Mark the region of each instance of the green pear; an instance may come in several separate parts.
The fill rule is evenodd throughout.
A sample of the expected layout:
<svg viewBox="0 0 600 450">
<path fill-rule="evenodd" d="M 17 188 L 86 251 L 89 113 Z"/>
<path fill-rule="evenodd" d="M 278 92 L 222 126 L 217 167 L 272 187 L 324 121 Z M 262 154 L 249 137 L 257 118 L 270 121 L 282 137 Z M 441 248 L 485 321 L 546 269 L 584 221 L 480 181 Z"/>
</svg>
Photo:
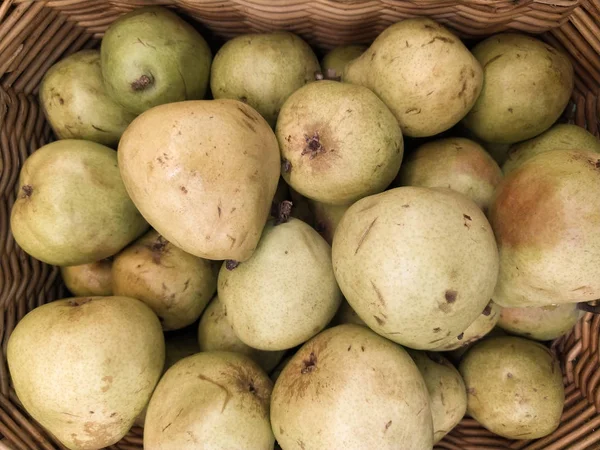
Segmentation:
<svg viewBox="0 0 600 450">
<path fill-rule="evenodd" d="M 481 208 L 486 212 L 489 207 L 496 187 L 502 179 L 502 171 L 498 165 L 482 146 L 468 139 L 462 138 L 446 138 L 428 142 L 422 145 L 415 151 L 411 153 L 403 163 L 397 178 L 397 185 L 404 186 L 446 187 L 468 196 Z"/>
<path fill-rule="evenodd" d="M 164 330 L 174 330 L 186 327 L 198 319 L 215 292 L 217 277 L 210 261 L 189 254 L 178 248 L 159 235 L 155 230 L 151 230 L 115 257 L 112 269 L 113 287 L 114 294 L 136 298 L 147 304 L 159 317 Z"/>
<path fill-rule="evenodd" d="M 463 418 L 466 412 L 467 404 L 467 396 L 464 382 L 458 370 L 445 358 L 438 353 L 417 351 L 406 349 L 421 373 L 427 387 L 431 402 L 431 409 L 433 421 L 434 437 L 434 444 L 438 442 L 456 426 Z"/>
<path fill-rule="evenodd" d="M 260 241 L 252 257 L 236 266 L 228 262 L 224 263 L 219 274 L 218 285 L 218 296 L 225 306 L 228 319 L 235 333 L 246 345 L 261 350 L 275 351 L 288 349 L 301 344 L 324 329 L 334 316 L 341 301 L 341 294 L 334 276 L 331 260 L 331 248 L 319 234 L 307 224 L 291 217 L 286 223 L 270 220 L 265 227 Z"/>
<path fill-rule="evenodd" d="M 309 206 L 315 217 L 315 228 L 331 246 L 333 241 L 333 237 L 336 229 L 343 215 L 352 204 L 342 205 L 332 205 L 319 202 L 312 200 L 308 200 Z"/>
<path fill-rule="evenodd" d="M 78 297 L 93 296 L 109 296 L 113 294 L 112 285 L 112 259 L 108 258 L 97 262 L 75 266 L 68 266 L 60 268 L 62 278 L 67 288 L 73 295 Z"/>
<path fill-rule="evenodd" d="M 247 103 L 259 112 L 271 126 L 275 126 L 280 109 L 285 101 L 292 93 L 306 84 L 315 80 L 315 76 L 320 70 L 318 59 L 308 44 L 299 37 L 290 32 L 279 31 L 271 33 L 241 35 L 226 42 L 217 53 L 212 66 L 210 84 L 214 98 L 219 99 L 223 98 L 239 100 Z"/>
<path fill-rule="evenodd" d="M 161 374 L 165 359 L 164 340 L 159 321 L 151 310 L 137 299 L 114 297 L 82 297 L 59 300 L 37 307 L 19 321 L 8 342 L 7 359 L 16 394 L 27 412 L 71 450 L 93 450 L 110 446 L 125 436 L 146 404 Z"/>
<path fill-rule="evenodd" d="M 127 191 L 143 215 L 164 238 L 187 253 L 206 259 L 244 261 L 252 255 L 270 212 L 280 176 L 280 154 L 276 138 L 270 127 L 256 111 L 246 104 L 232 100 L 201 100 L 174 103 L 158 106 L 137 117 L 123 134 L 119 146 L 119 166 Z"/>
<path fill-rule="evenodd" d="M 516 144 L 512 146 L 507 158 L 502 167 L 503 172 L 507 174 L 513 170 L 525 161 L 538 154 L 552 150 L 559 150 L 583 149 L 595 152 L 600 154 L 600 140 L 583 128 L 575 125 L 567 124 L 557 124 L 538 136 L 527 141 Z"/>
<path fill-rule="evenodd" d="M 282 358 L 285 352 L 283 351 L 263 351 L 255 349 L 247 345 L 238 338 L 228 321 L 227 312 L 222 302 L 215 296 L 208 305 L 203 314 L 198 325 L 197 340 L 200 350 L 204 352 L 215 351 L 225 351 L 243 354 L 251 358 L 257 363 L 268 373 L 275 368 Z"/>
<path fill-rule="evenodd" d="M 600 224 L 600 215 L 596 214 L 600 206 L 600 154 L 591 151 L 579 150 L 552 150 L 533 156 L 507 175 L 498 187 L 489 215 L 497 240 L 500 256 L 500 269 L 498 282 L 492 299 L 502 307 L 523 307 L 591 301 L 600 297 L 600 248 L 597 231 Z"/>
<path fill-rule="evenodd" d="M 133 113 L 138 114 L 158 105 L 188 100 L 198 100 L 204 98 L 208 85 L 212 55 L 209 46 L 201 35 L 190 25 L 170 10 L 162 7 L 153 6 L 136 9 L 120 17 L 109 26 L 104 35 L 101 46 L 101 65 L 106 91 L 114 100 Z"/>
<path fill-rule="evenodd" d="M 518 335 L 531 339 L 542 341 L 548 341 L 553 340 L 568 333 L 578 321 L 583 314 L 575 303 L 569 303 L 560 305 L 550 305 L 538 307 L 516 308 L 503 308 L 500 314 L 499 319 L 498 326 L 511 334 Z"/>
<path fill-rule="evenodd" d="M 100 52 L 96 50 L 81 50 L 61 60 L 52 66 L 45 74 L 39 88 L 40 104 L 54 132 L 59 139 L 80 139 L 92 141 L 115 148 L 125 128 L 136 117 L 110 98 L 105 90 L 100 64 Z"/>
<path fill-rule="evenodd" d="M 432 415 L 427 387 L 417 367 L 405 350 L 362 326 L 347 324 L 331 328 L 321 333 L 303 345 L 284 368 L 276 381 L 271 400 L 271 424 L 278 443 L 285 449 L 341 449 L 354 450 L 375 449 L 388 450 L 402 448 L 414 450 L 431 450 L 433 446 L 433 434 Z"/>
<path fill-rule="evenodd" d="M 283 159 L 282 176 L 293 189 L 307 198 L 328 204 L 345 205 L 365 196 L 381 192 L 393 181 L 401 165 L 404 146 L 402 133 L 391 111 L 373 92 L 361 86 L 327 80 L 306 85 L 292 94 L 283 105 L 277 122 L 276 133 Z"/>
<path fill-rule="evenodd" d="M 362 85 L 370 89 L 382 99 L 394 114 L 404 134 L 411 137 L 424 137 L 436 135 L 454 126 L 468 113 L 480 94 L 483 82 L 483 73 L 481 65 L 457 37 L 447 29 L 435 21 L 425 17 L 406 19 L 390 26 L 382 32 L 362 55 L 347 64 L 343 76 L 343 81 Z"/>
<path fill-rule="evenodd" d="M 346 299 L 359 316 L 372 330 L 393 341 L 410 348 L 426 350 L 437 348 L 442 341 L 448 338 L 455 338 L 477 319 L 488 303 L 494 290 L 498 271 L 498 253 L 492 229 L 480 208 L 466 196 L 446 188 L 401 187 L 359 200 L 348 209 L 340 221 L 334 237 L 332 253 L 335 276 Z"/>
<path fill-rule="evenodd" d="M 273 383 L 254 361 L 243 355 L 227 352 L 203 352 L 180 360 L 167 371 L 157 386 L 149 403 L 144 430 L 144 449 L 176 450 L 233 449 L 262 450 L 273 450 L 274 439 L 269 420 L 269 401 Z"/>
<path fill-rule="evenodd" d="M 572 94 L 574 83 L 573 67 L 568 56 L 543 41 L 526 35 L 514 33 L 502 33 L 490 37 L 477 44 L 472 51 L 474 56 L 483 68 L 485 81 L 481 93 L 473 107 L 463 120 L 464 125 L 475 133 L 478 137 L 487 142 L 510 144 L 537 136 L 553 125 L 563 112 Z"/>
<path fill-rule="evenodd" d="M 462 359 L 459 368 L 467 389 L 467 413 L 491 432 L 509 439 L 537 439 L 548 435 L 558 428 L 560 423 L 565 399 L 563 383 L 563 375 L 556 357 L 544 345 L 518 337 L 493 337 L 475 344 Z"/>
<path fill-rule="evenodd" d="M 325 78 L 339 81 L 344 71 L 346 64 L 352 60 L 358 57 L 367 50 L 368 47 L 364 45 L 346 45 L 342 46 L 336 47 L 327 53 L 324 57 L 321 63 L 322 70 Z"/>
<path fill-rule="evenodd" d="M 21 169 L 19 184 L 19 193 L 11 212 L 11 230 L 16 241 L 23 250 L 35 258 L 49 264 L 61 266 L 80 265 L 99 261 L 115 254 L 147 230 L 148 225 L 129 198 L 119 172 L 117 161 L 117 152 L 100 144 L 81 140 L 60 140 L 44 146 L 28 157 Z"/>
</svg>

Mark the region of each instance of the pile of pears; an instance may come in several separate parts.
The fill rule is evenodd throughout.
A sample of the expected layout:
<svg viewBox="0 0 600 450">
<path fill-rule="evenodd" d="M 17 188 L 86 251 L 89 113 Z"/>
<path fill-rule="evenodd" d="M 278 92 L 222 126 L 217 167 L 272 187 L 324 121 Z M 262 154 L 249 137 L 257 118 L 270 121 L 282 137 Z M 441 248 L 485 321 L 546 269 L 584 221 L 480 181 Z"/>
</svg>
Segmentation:
<svg viewBox="0 0 600 450">
<path fill-rule="evenodd" d="M 11 231 L 20 248 L 36 259 L 58 267 L 72 296 L 34 308 L 17 324 L 8 341 L 7 358 L 14 389 L 25 410 L 70 450 L 96 450 L 116 443 L 135 425 L 142 426 L 145 450 L 393 449 L 430 450 L 467 415 L 495 434 L 511 439 L 534 439 L 548 435 L 558 427 L 565 399 L 561 368 L 547 342 L 570 332 L 589 302 L 600 297 L 600 140 L 575 125 L 557 124 L 573 91 L 573 68 L 567 55 L 536 38 L 514 33 L 495 34 L 469 48 L 449 29 L 427 18 L 407 19 L 388 27 L 370 44 L 335 48 L 321 59 L 302 38 L 286 31 L 238 36 L 214 50 L 194 27 L 169 9 L 150 7 L 129 11 L 108 27 L 99 50 L 84 50 L 63 58 L 46 72 L 39 91 L 41 105 L 57 139 L 33 153 L 23 164 L 11 218 Z"/>
</svg>

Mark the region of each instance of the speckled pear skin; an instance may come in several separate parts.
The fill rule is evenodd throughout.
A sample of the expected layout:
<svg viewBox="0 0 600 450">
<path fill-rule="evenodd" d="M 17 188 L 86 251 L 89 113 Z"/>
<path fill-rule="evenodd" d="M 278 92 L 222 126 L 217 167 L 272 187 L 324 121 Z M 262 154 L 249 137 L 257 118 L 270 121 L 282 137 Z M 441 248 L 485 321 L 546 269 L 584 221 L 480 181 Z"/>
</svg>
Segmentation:
<svg viewBox="0 0 600 450">
<path fill-rule="evenodd" d="M 536 155 L 508 174 L 498 188 L 489 215 L 496 237 L 500 254 L 500 271 L 497 285 L 492 299 L 502 307 L 522 307 L 590 301 L 600 297 L 600 266 L 596 263 L 600 258 L 600 242 L 598 238 L 600 195 L 600 157 L 597 153 L 581 150 L 553 150 Z"/>
<path fill-rule="evenodd" d="M 557 124 L 535 138 L 513 145 L 508 153 L 507 158 L 502 166 L 502 170 L 505 175 L 509 173 L 525 161 L 536 155 L 547 151 L 556 150 L 564 150 L 581 149 L 600 153 L 600 140 L 583 128 L 576 125 L 568 124 Z"/>
<path fill-rule="evenodd" d="M 500 33 L 492 36 L 478 43 L 471 51 L 483 68 L 484 78 L 483 88 L 476 102 L 462 122 L 483 141 L 510 144 L 535 137 L 552 126 L 561 115 L 571 96 L 574 84 L 574 76 L 573 67 L 567 55 L 540 40 L 530 36 L 514 33 Z"/>
<path fill-rule="evenodd" d="M 466 413 L 467 403 L 467 396 L 464 382 L 459 372 L 448 360 L 438 353 L 418 351 L 407 349 L 407 351 L 417 366 L 425 382 L 430 396 L 434 435 L 434 444 L 438 442 L 460 422 Z"/>
<path fill-rule="evenodd" d="M 157 5 L 135 9 L 121 16 L 109 26 L 103 37 L 101 47 L 101 65 L 105 88 L 110 97 L 132 113 L 139 114 L 158 105 L 189 100 L 199 100 L 204 98 L 209 81 L 212 54 L 207 42 L 193 27 L 169 9 Z"/>
<path fill-rule="evenodd" d="M 144 431 L 144 448 L 151 450 L 180 450 L 229 449 L 272 450 L 274 446 L 274 439 L 269 420 L 269 401 L 272 389 L 272 382 L 259 366 L 247 356 L 229 352 L 202 352 L 178 361 L 165 374 L 157 386 L 148 406 Z"/>
<path fill-rule="evenodd" d="M 129 112 L 109 97 L 105 90 L 100 64 L 100 51 L 90 49 L 77 52 L 62 59 L 51 67 L 46 73 L 40 86 L 40 103 L 47 119 L 59 139 L 82 139 L 97 142 L 110 147 L 116 148 L 121 135 L 131 121 L 135 118 L 135 114 Z"/>
<path fill-rule="evenodd" d="M 434 350 L 439 351 L 449 351 L 458 349 L 462 347 L 467 346 L 479 340 L 485 336 L 495 327 L 499 320 L 501 311 L 502 309 L 491 300 L 474 322 L 470 324 L 467 328 L 456 337 L 452 337 L 440 342 L 440 345 Z"/>
<path fill-rule="evenodd" d="M 362 86 L 328 80 L 307 84 L 295 92 L 288 98 L 281 109 L 277 123 L 276 132 L 283 161 L 282 176 L 293 189 L 307 198 L 328 204 L 345 205 L 365 196 L 383 191 L 393 180 L 397 174 L 403 158 L 404 143 L 402 133 L 391 111 L 373 92 Z"/>
<path fill-rule="evenodd" d="M 98 143 L 75 139 L 66 139 L 53 142 L 42 147 L 28 157 L 21 168 L 18 194 L 11 211 L 11 231 L 18 245 L 27 253 L 37 259 L 51 265 L 68 266 L 92 263 L 116 254 L 148 229 L 148 225 L 128 195 L 119 171 L 116 151 Z"/>
<path fill-rule="evenodd" d="M 538 343 L 518 337 L 496 337 L 485 339 L 472 347 L 462 359 L 459 370 L 465 382 L 468 396 L 467 413 L 493 433 L 511 439 L 531 439 L 540 438 L 551 433 L 558 427 L 563 409 L 565 396 L 561 370 L 557 360 L 548 348 Z"/>
<path fill-rule="evenodd" d="M 147 304 L 159 317 L 164 330 L 175 330 L 183 328 L 195 322 L 199 317 L 216 291 L 217 276 L 212 266 L 212 262 L 187 253 L 172 244 L 154 230 L 151 230 L 115 257 L 112 268 L 112 283 L 115 294 L 136 298 Z"/>
<path fill-rule="evenodd" d="M 53 434 L 70 450 L 93 450 L 109 446 L 120 440 L 128 431 L 148 401 L 161 374 L 165 359 L 164 337 L 158 319 L 146 305 L 134 298 L 115 297 L 82 297 L 59 300 L 45 304 L 33 310 L 20 321 L 9 339 L 7 357 L 11 376 L 18 397 L 29 414 Z"/>
<path fill-rule="evenodd" d="M 259 112 L 271 126 L 275 126 L 281 107 L 289 96 L 304 85 L 313 81 L 320 70 L 318 59 L 309 45 L 299 37 L 292 33 L 284 31 L 279 31 L 271 33 L 249 34 L 236 37 L 227 41 L 216 54 L 211 69 L 211 90 L 215 99 L 225 98 L 239 100 L 247 103 Z"/>
<path fill-rule="evenodd" d="M 364 326 L 348 324 L 328 329 L 306 343 L 292 358 L 277 378 L 271 401 L 271 423 L 277 440 L 282 448 L 335 449 L 361 450 L 368 449 L 396 450 L 401 442 L 404 450 L 431 450 L 433 446 L 433 429 L 429 395 L 424 381 L 415 364 L 403 348 L 377 335 Z"/>
<path fill-rule="evenodd" d="M 242 261 L 249 258 L 257 244 L 269 214 L 280 176 L 280 153 L 275 135 L 263 118 L 249 106 L 236 100 L 199 100 L 173 103 L 157 106 L 137 117 L 125 131 L 119 144 L 119 167 L 128 193 L 141 212 L 155 229 L 169 241 L 186 252 L 205 259 Z"/>
<path fill-rule="evenodd" d="M 579 310 L 576 303 L 566 303 L 568 304 L 521 308 L 503 308 L 500 314 L 499 319 L 498 326 L 511 334 L 518 335 L 531 339 L 542 341 L 547 341 L 555 339 L 569 332 L 580 318 L 583 312 Z"/>
<path fill-rule="evenodd" d="M 483 147 L 473 141 L 463 138 L 445 138 L 432 141 L 422 145 L 408 156 L 403 163 L 396 181 L 396 186 L 447 187 L 463 194 L 470 198 L 481 208 L 486 212 L 489 207 L 496 187 L 502 179 L 502 172 L 499 166 Z"/>
<path fill-rule="evenodd" d="M 403 20 L 385 29 L 362 55 L 347 64 L 343 76 L 343 81 L 362 85 L 372 90 L 382 99 L 394 114 L 404 134 L 413 137 L 423 137 L 432 136 L 449 129 L 461 120 L 475 103 L 481 91 L 483 82 L 483 72 L 480 64 L 458 38 L 442 25 L 428 18 L 414 18 Z"/>
<path fill-rule="evenodd" d="M 286 223 L 276 224 L 272 219 L 266 225 L 253 257 L 230 270 L 225 262 L 221 268 L 218 281 L 218 296 L 226 308 L 229 322 L 237 336 L 246 344 L 256 349 L 275 351 L 288 349 L 301 344 L 324 329 L 334 316 L 340 304 L 342 296 L 334 276 L 331 260 L 331 248 L 321 236 L 307 224 L 291 217 Z"/>
<path fill-rule="evenodd" d="M 448 189 L 416 187 L 399 187 L 361 200 L 352 205 L 341 219 L 334 237 L 332 257 L 336 279 L 346 299 L 359 316 L 372 330 L 393 341 L 414 349 L 434 349 L 445 339 L 458 336 L 481 314 L 491 298 L 498 274 L 498 254 L 492 230 L 484 214 L 474 202 L 461 194 Z"/>
<path fill-rule="evenodd" d="M 251 358 L 256 362 L 268 373 L 275 368 L 282 358 L 285 352 L 281 351 L 270 352 L 255 349 L 243 343 L 235 333 L 228 320 L 227 311 L 222 303 L 216 295 L 206 308 L 199 322 L 197 334 L 197 340 L 201 351 L 228 351 L 243 354 Z"/>
</svg>

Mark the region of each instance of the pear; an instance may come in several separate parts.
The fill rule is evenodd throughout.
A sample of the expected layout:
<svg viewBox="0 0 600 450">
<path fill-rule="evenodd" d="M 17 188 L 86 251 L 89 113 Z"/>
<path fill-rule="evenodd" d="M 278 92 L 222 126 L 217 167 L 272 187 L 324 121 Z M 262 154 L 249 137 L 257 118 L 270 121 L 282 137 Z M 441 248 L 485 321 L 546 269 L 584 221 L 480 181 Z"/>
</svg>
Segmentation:
<svg viewBox="0 0 600 450">
<path fill-rule="evenodd" d="M 186 327 L 197 320 L 215 292 L 217 278 L 211 262 L 186 253 L 166 240 L 155 231 L 151 230 L 118 255 L 114 261 L 112 271 L 114 295 L 129 296 L 140 300 L 150 306 L 160 319 L 164 330 L 174 330 Z"/>
<path fill-rule="evenodd" d="M 444 138 L 423 144 L 405 160 L 397 177 L 397 185 L 404 186 L 446 187 L 468 196 L 481 208 L 485 211 L 489 208 L 495 189 L 502 177 L 502 171 L 498 165 L 482 146 L 468 139 L 462 138 Z"/>
<path fill-rule="evenodd" d="M 436 348 L 445 338 L 455 338 L 479 316 L 491 298 L 496 282 L 498 270 L 498 253 L 492 230 L 482 210 L 466 196 L 445 188 L 399 187 L 358 201 L 347 210 L 339 224 L 334 237 L 332 253 L 335 276 L 346 299 L 359 316 L 372 330 L 393 341 L 411 348 L 424 350 Z"/>
<path fill-rule="evenodd" d="M 548 341 L 553 340 L 568 333 L 582 316 L 582 312 L 578 309 L 577 304 L 571 303 L 559 305 L 550 305 L 538 307 L 516 308 L 503 308 L 499 318 L 498 326 L 511 334 L 518 335 L 531 339 L 542 341 Z"/>
<path fill-rule="evenodd" d="M 328 244 L 332 244 L 335 231 L 343 215 L 352 204 L 342 205 L 332 205 L 310 200 L 309 201 L 309 206 L 315 218 L 315 228 L 327 242 Z"/>
<path fill-rule="evenodd" d="M 73 295 L 78 297 L 93 296 L 109 296 L 113 294 L 112 285 L 112 259 L 108 258 L 97 262 L 75 266 L 68 266 L 60 268 L 62 278 L 67 288 Z"/>
<path fill-rule="evenodd" d="M 500 254 L 500 272 L 493 300 L 503 307 L 523 307 L 591 301 L 600 297 L 600 248 L 597 231 L 600 224 L 600 216 L 596 213 L 600 207 L 600 154 L 582 150 L 553 150 L 541 153 L 529 159 L 508 174 L 498 188 L 489 215 L 497 240 Z"/>
<path fill-rule="evenodd" d="M 458 365 L 464 356 L 468 351 L 474 345 L 482 340 L 487 339 L 494 337 L 501 336 L 507 336 L 508 334 L 498 326 L 496 326 L 480 339 L 472 342 L 468 344 L 462 346 L 454 350 L 444 352 L 444 356 L 448 358 L 453 364 Z"/>
<path fill-rule="evenodd" d="M 54 132 L 59 139 L 80 139 L 92 141 L 115 148 L 121 136 L 128 124 L 134 119 L 135 115 L 127 111 L 120 105 L 111 99 L 105 91 L 100 64 L 100 52 L 96 50 L 82 50 L 64 58 L 52 66 L 45 74 L 39 88 L 40 104 Z"/>
<path fill-rule="evenodd" d="M 162 374 L 163 374 L 171 367 L 180 360 L 200 352 L 200 349 L 196 338 L 195 327 L 187 327 L 187 328 L 168 333 L 165 336 L 165 362 Z M 144 427 L 145 423 L 145 419 L 147 412 L 147 405 L 134 421 L 136 426 Z"/>
<path fill-rule="evenodd" d="M 303 343 L 324 329 L 334 316 L 341 302 L 341 294 L 334 276 L 331 260 L 331 248 L 319 234 L 307 224 L 297 219 L 289 218 L 288 222 L 270 220 L 264 230 L 258 246 L 251 259 L 237 265 L 226 262 L 221 268 L 218 281 L 218 296 L 225 306 L 229 323 L 240 340 L 249 346 L 261 350 L 275 351 L 288 349 Z"/>
<path fill-rule="evenodd" d="M 558 150 L 583 149 L 595 152 L 600 154 L 600 140 L 583 128 L 575 125 L 567 124 L 557 124 L 538 136 L 527 141 L 516 144 L 511 148 L 507 158 L 502 167 L 503 172 L 507 174 L 524 162 L 537 154 L 552 150 Z"/>
<path fill-rule="evenodd" d="M 434 444 L 438 442 L 460 422 L 466 413 L 467 403 L 467 396 L 464 382 L 458 370 L 445 358 L 438 353 L 407 350 L 423 377 L 431 400 L 431 409 L 433 421 L 434 437 Z"/>
<path fill-rule="evenodd" d="M 321 63 L 322 70 L 325 78 L 339 81 L 344 71 L 346 64 L 352 60 L 358 57 L 369 48 L 365 45 L 346 45 L 334 48 L 325 55 Z"/>
<path fill-rule="evenodd" d="M 106 91 L 114 100 L 133 113 L 139 114 L 157 105 L 188 100 L 198 100 L 204 98 L 208 85 L 212 55 L 207 43 L 196 30 L 173 12 L 165 8 L 153 6 L 136 9 L 121 16 L 109 26 L 104 35 L 101 46 L 101 65 Z"/>
<path fill-rule="evenodd" d="M 180 360 L 167 371 L 156 388 L 149 403 L 144 432 L 144 449 L 176 450 L 227 449 L 270 450 L 274 448 L 274 439 L 269 420 L 269 401 L 273 384 L 259 366 L 246 356 L 227 352 L 204 352 Z"/>
<path fill-rule="evenodd" d="M 331 328 L 321 333 L 302 346 L 285 367 L 276 381 L 271 400 L 271 424 L 278 443 L 285 449 L 299 448 L 312 449 L 344 449 L 351 450 L 404 448 L 414 450 L 431 450 L 433 446 L 433 428 L 429 397 L 426 385 L 417 367 L 404 349 L 377 335 L 365 327 L 348 324 Z"/>
<path fill-rule="evenodd" d="M 119 145 L 119 165 L 127 191 L 144 216 L 163 237 L 187 253 L 206 259 L 243 261 L 249 258 L 257 244 L 270 211 L 280 174 L 280 155 L 275 135 L 261 116 L 249 106 L 234 100 L 201 100 L 175 103 L 155 107 L 136 118 L 124 133 Z"/>
<path fill-rule="evenodd" d="M 60 300 L 45 304 L 33 310 L 19 321 L 8 342 L 7 359 L 11 377 L 18 397 L 27 412 L 71 450 L 93 450 L 110 446 L 125 436 L 146 404 L 160 376 L 164 363 L 164 340 L 159 321 L 150 309 L 137 299 L 114 297 L 81 297 Z"/>
<path fill-rule="evenodd" d="M 480 94 L 483 82 L 483 72 L 480 64 L 458 38 L 443 26 L 428 18 L 413 18 L 403 20 L 386 28 L 362 55 L 347 64 L 343 76 L 343 81 L 362 85 L 370 89 L 382 99 L 394 114 L 404 134 L 411 137 L 427 137 L 446 131 L 456 124 L 468 113 Z"/>
<path fill-rule="evenodd" d="M 315 76 L 320 70 L 318 59 L 308 44 L 299 37 L 290 32 L 278 31 L 271 33 L 241 35 L 226 42 L 217 53 L 212 66 L 210 84 L 214 98 L 219 99 L 223 98 L 239 100 L 247 103 L 259 112 L 274 128 L 281 106 L 292 93 L 306 84 L 315 80 Z"/>
<path fill-rule="evenodd" d="M 537 136 L 552 126 L 561 115 L 571 96 L 574 84 L 573 67 L 568 56 L 543 41 L 526 35 L 514 33 L 502 33 L 490 37 L 477 44 L 472 51 L 483 68 L 485 81 L 483 89 L 475 104 L 463 120 L 464 125 L 475 133 L 478 137 L 487 142 L 510 144 Z"/>
<path fill-rule="evenodd" d="M 11 210 L 11 231 L 18 245 L 31 256 L 48 264 L 62 266 L 80 265 L 99 261 L 115 254 L 147 230 L 148 225 L 128 196 L 117 166 L 117 152 L 100 144 L 81 140 L 59 140 L 42 147 L 27 158 L 21 169 L 19 184 L 19 194 Z"/>
<path fill-rule="evenodd" d="M 255 349 L 243 343 L 237 336 L 228 321 L 227 312 L 222 302 L 215 296 L 211 301 L 204 312 L 199 323 L 197 335 L 197 340 L 200 350 L 205 352 L 214 351 L 225 351 L 234 352 L 246 355 L 255 361 L 267 373 L 274 369 L 276 365 L 280 362 L 285 352 L 281 351 L 270 352 Z"/>
<path fill-rule="evenodd" d="M 347 324 L 353 324 L 366 326 L 365 322 L 364 322 L 352 308 L 348 302 L 344 299 L 341 303 L 339 308 L 331 323 L 334 327 L 336 325 Z"/>
<path fill-rule="evenodd" d="M 539 343 L 516 337 L 494 337 L 482 341 L 476 344 L 469 350 L 460 363 L 459 369 L 466 385 L 468 397 L 467 413 L 491 432 L 509 439 L 537 439 L 548 435 L 559 427 L 565 399 L 562 373 L 556 357 L 545 347 Z"/>
<path fill-rule="evenodd" d="M 468 346 L 484 337 L 495 327 L 499 320 L 502 309 L 491 300 L 481 314 L 462 332 L 457 336 L 452 336 L 440 341 L 435 349 L 437 351 L 446 351 L 455 350 L 463 347 Z"/>
<path fill-rule="evenodd" d="M 309 199 L 325 203 L 340 205 L 348 204 L 365 196 L 383 191 L 396 176 L 401 165 L 404 147 L 402 133 L 392 113 L 374 93 L 361 86 L 327 80 L 306 85 L 292 94 L 283 105 L 277 122 L 276 133 L 283 159 L 282 176 L 293 189 Z"/>
</svg>

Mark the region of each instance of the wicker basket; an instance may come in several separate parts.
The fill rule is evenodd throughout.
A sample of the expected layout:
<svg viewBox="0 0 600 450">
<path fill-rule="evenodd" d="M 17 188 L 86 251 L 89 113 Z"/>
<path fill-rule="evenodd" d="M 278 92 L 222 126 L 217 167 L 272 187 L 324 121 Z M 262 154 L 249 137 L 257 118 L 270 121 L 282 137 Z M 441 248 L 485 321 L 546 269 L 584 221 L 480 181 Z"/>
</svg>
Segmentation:
<svg viewBox="0 0 600 450">
<path fill-rule="evenodd" d="M 203 34 L 216 45 L 223 39 L 246 32 L 284 29 L 296 32 L 320 50 L 344 43 L 368 43 L 388 25 L 404 18 L 422 15 L 431 17 L 447 25 L 463 38 L 476 38 L 507 29 L 539 34 L 552 45 L 562 47 L 571 55 L 577 74 L 576 86 L 571 105 L 566 110 L 565 120 L 581 125 L 598 136 L 600 131 L 600 0 L 212 0 L 88 0 L 56 0 L 40 1 L 2 0 L 0 7 L 0 246 L 0 339 L 0 433 L 3 437 L 0 448 L 27 450 L 64 448 L 21 409 L 11 386 L 5 358 L 7 340 L 16 323 L 30 310 L 44 303 L 65 295 L 57 269 L 33 260 L 17 247 L 10 233 L 9 220 L 20 166 L 29 154 L 54 138 L 38 104 L 37 89 L 43 74 L 58 59 L 79 49 L 97 46 L 106 27 L 122 13 L 138 6 L 152 4 L 172 7 L 200 25 Z M 485 430 L 473 420 L 467 418 L 435 448 L 451 450 L 499 450 L 503 449 L 538 450 L 583 450 L 600 449 L 600 367 L 599 356 L 600 316 L 587 313 L 571 333 L 553 343 L 552 347 L 561 361 L 566 389 L 566 400 L 561 426 L 551 436 L 535 441 L 507 441 Z M 142 434 L 140 429 L 134 429 L 112 449 L 142 449 Z"/>
</svg>

